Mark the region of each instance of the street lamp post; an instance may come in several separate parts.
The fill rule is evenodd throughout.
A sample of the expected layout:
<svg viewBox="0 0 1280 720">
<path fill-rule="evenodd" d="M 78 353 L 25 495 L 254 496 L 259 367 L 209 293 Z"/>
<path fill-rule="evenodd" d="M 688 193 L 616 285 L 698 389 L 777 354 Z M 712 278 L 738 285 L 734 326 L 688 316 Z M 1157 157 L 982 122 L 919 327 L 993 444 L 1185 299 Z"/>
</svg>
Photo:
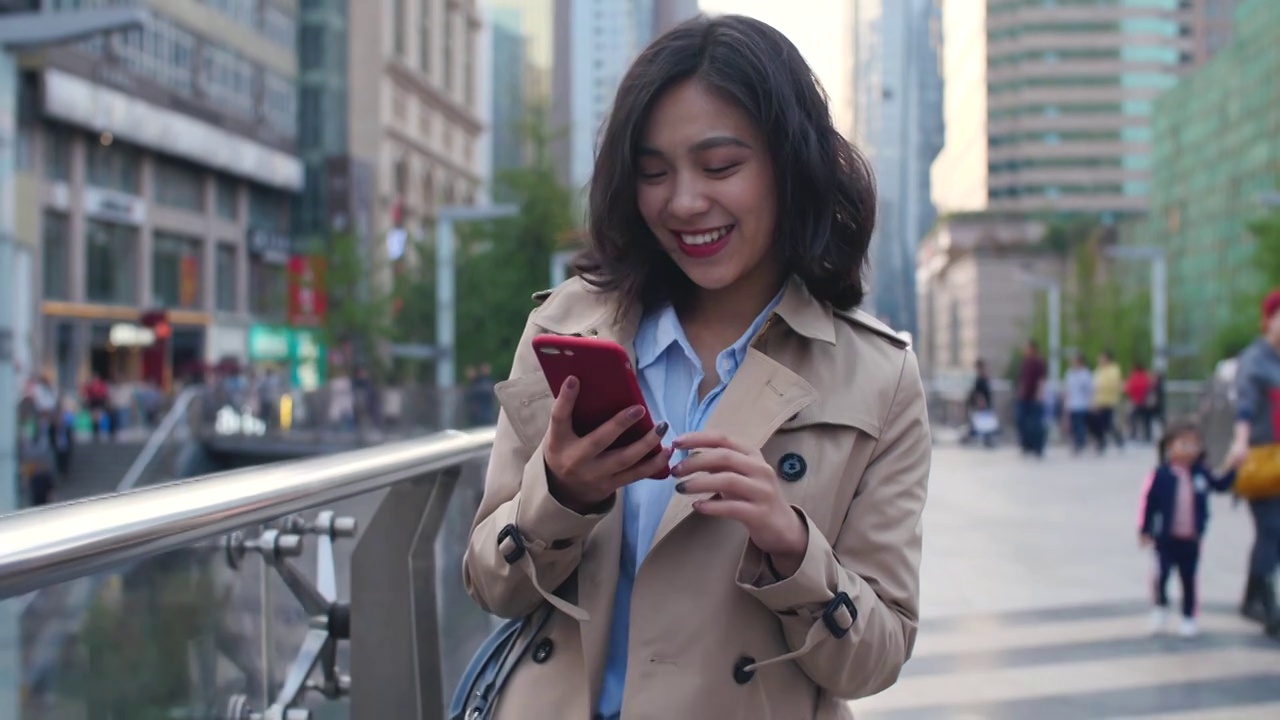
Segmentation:
<svg viewBox="0 0 1280 720">
<path fill-rule="evenodd" d="M 109 9 L 48 13 L 40 12 L 19 12 L 0 15 L 0 286 L 13 290 L 15 239 L 15 148 L 17 132 L 17 105 L 20 73 L 15 53 L 67 42 L 108 32 L 145 26 L 148 12 L 138 8 L 113 8 Z M 18 303 L 10 294 L 0 295 L 0 515 L 18 509 L 17 414 L 19 381 L 15 361 L 14 312 Z M 13 601 L 0 603 L 0 716 L 17 718 L 21 716 L 21 689 L 23 673 L 18 630 L 18 608 Z"/>
<path fill-rule="evenodd" d="M 456 250 L 455 223 L 489 220 L 518 215 L 519 207 L 514 205 L 492 205 L 488 206 L 448 206 L 440 208 L 437 214 L 435 240 L 436 280 L 436 385 L 438 394 L 438 413 L 439 429 L 447 429 L 454 418 L 454 390 L 456 383 Z"/>
<path fill-rule="evenodd" d="M 1168 316 L 1167 263 L 1165 251 L 1162 247 L 1151 245 L 1141 246 L 1118 246 L 1108 247 L 1105 251 L 1108 256 L 1123 260 L 1144 260 L 1150 263 L 1151 281 L 1151 305 L 1152 367 L 1158 374 L 1165 374 L 1168 366 Z"/>
</svg>

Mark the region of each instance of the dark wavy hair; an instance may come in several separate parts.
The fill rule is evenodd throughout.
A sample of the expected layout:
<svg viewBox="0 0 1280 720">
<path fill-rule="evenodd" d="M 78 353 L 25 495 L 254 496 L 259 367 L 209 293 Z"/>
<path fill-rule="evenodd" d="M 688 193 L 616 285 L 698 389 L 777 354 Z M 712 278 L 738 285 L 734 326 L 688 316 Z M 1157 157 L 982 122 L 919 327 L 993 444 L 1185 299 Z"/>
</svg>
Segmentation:
<svg viewBox="0 0 1280 720">
<path fill-rule="evenodd" d="M 603 134 L 589 194 L 589 243 L 574 265 L 589 284 L 620 296 L 619 315 L 638 305 L 647 308 L 665 301 L 680 303 L 690 295 L 694 285 L 663 250 L 642 217 L 637 202 L 638 151 L 652 107 L 671 87 L 693 78 L 718 97 L 741 108 L 766 138 L 774 172 L 777 198 L 774 246 L 785 272 L 799 277 L 816 298 L 844 311 L 860 305 L 865 295 L 863 274 L 876 215 L 876 195 L 872 169 L 864 156 L 838 133 L 832 121 L 827 96 L 800 52 L 782 33 L 764 23 L 748 17 L 733 15 L 689 20 L 656 40 L 638 57 L 622 81 Z"/>
</svg>

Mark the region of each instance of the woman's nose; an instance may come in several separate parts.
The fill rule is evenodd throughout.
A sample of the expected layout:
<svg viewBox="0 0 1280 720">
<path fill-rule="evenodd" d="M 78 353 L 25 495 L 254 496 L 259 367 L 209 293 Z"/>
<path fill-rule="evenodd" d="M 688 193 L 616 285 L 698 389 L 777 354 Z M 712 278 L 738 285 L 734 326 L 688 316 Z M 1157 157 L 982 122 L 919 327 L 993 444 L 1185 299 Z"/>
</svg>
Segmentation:
<svg viewBox="0 0 1280 720">
<path fill-rule="evenodd" d="M 681 218 L 690 218 L 706 212 L 710 208 L 710 203 L 702 185 L 695 178 L 677 178 L 669 204 L 668 209 L 671 214 Z"/>
</svg>

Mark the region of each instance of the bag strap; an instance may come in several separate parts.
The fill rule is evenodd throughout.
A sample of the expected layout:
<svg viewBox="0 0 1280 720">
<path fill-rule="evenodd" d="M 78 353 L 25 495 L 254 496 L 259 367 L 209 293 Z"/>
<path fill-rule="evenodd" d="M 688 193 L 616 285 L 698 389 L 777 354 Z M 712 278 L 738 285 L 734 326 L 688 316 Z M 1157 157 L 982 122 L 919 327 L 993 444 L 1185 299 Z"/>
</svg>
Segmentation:
<svg viewBox="0 0 1280 720">
<path fill-rule="evenodd" d="M 497 661 L 499 669 L 485 686 L 472 693 L 477 703 L 466 712 L 465 720 L 490 720 L 496 707 L 496 700 L 500 695 L 512 671 L 526 655 L 538 635 L 546 625 L 555 609 L 548 604 L 544 604 L 524 618 L 520 628 L 506 645 Z M 532 629 L 517 652 L 513 652 L 517 644 L 517 640 L 531 625 Z"/>
</svg>

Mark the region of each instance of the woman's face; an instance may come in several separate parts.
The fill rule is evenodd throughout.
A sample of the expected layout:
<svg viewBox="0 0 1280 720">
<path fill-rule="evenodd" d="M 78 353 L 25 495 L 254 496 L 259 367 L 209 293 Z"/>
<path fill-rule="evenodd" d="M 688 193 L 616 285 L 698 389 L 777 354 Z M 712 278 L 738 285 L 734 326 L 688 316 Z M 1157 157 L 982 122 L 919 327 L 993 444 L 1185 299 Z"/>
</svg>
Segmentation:
<svg viewBox="0 0 1280 720">
<path fill-rule="evenodd" d="M 637 201 L 642 216 L 664 250 L 696 285 L 707 290 L 721 290 L 757 278 L 764 283 L 776 282 L 777 263 L 771 250 L 775 228 L 776 194 L 770 155 L 763 136 L 742 110 L 704 90 L 701 84 L 691 79 L 671 88 L 654 106 L 645 129 L 638 158 Z"/>
</svg>

